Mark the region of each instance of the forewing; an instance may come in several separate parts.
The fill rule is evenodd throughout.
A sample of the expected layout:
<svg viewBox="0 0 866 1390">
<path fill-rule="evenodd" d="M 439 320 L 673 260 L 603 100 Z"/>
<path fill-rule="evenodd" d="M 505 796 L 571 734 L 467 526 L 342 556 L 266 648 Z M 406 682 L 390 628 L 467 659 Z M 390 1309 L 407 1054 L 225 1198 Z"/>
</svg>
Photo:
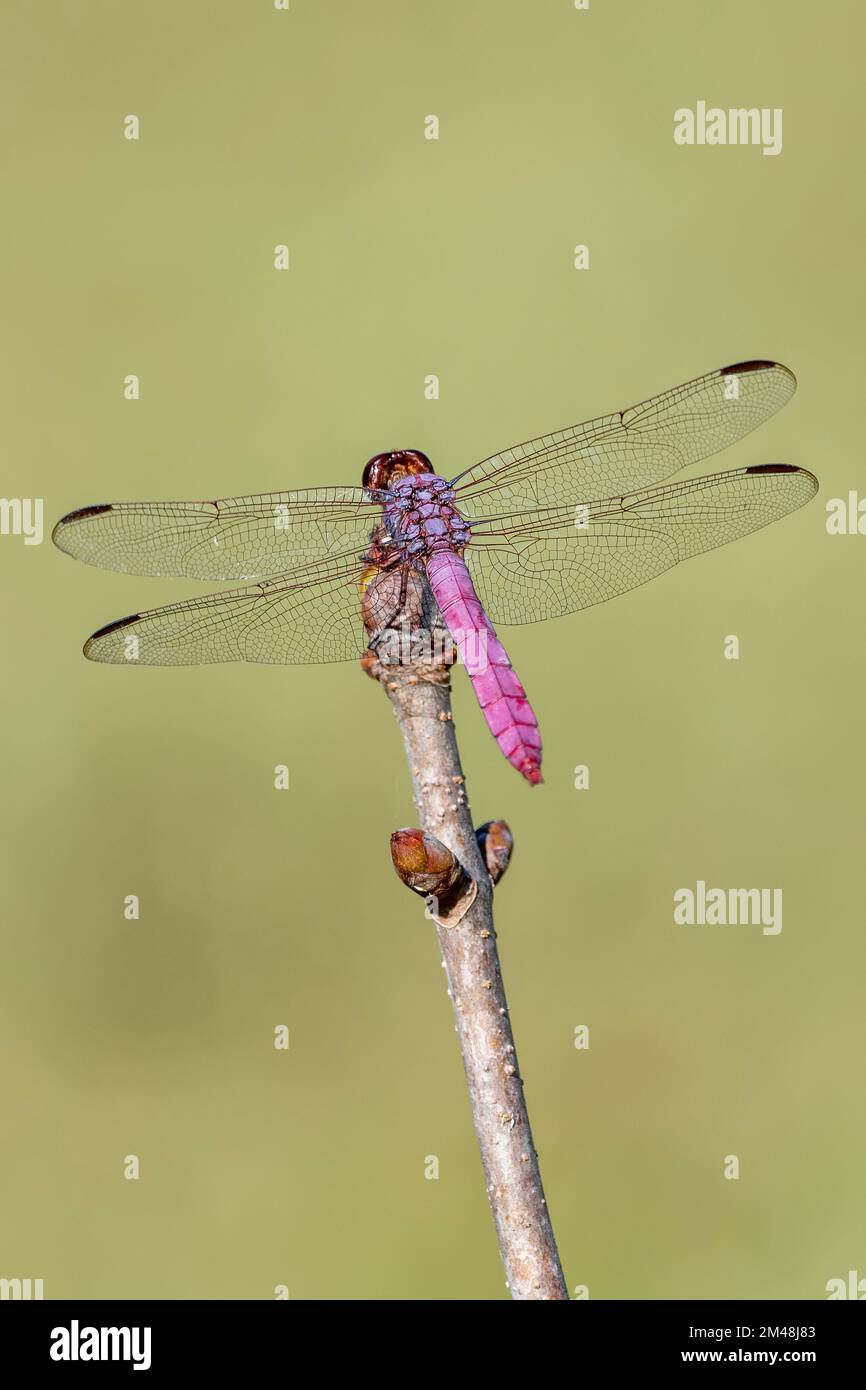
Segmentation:
<svg viewBox="0 0 866 1390">
<path fill-rule="evenodd" d="M 494 623 L 513 624 L 529 623 L 578 611 L 638 587 L 683 560 L 734 541 L 777 520 L 808 502 L 818 489 L 817 481 L 810 472 L 787 465 L 769 465 L 731 470 L 589 503 L 584 514 L 576 515 L 573 509 L 542 510 L 520 523 L 517 516 L 481 530 L 464 556 L 481 600 Z"/>
<path fill-rule="evenodd" d="M 495 516 L 499 513 L 553 506 L 571 506 L 595 498 L 644 488 L 733 444 L 778 411 L 791 397 L 797 385 L 793 373 L 778 363 L 758 361 L 736 364 L 716 370 L 624 410 L 517 445 L 474 466 L 457 480 L 457 505 L 468 519 Z"/>
<path fill-rule="evenodd" d="M 276 493 L 201 502 L 118 503 L 87 507 L 69 513 L 56 526 L 52 537 L 60 549 L 89 564 L 139 575 L 184 577 L 210 581 L 245 580 L 276 575 L 329 558 L 364 553 L 371 530 L 381 517 L 381 509 L 363 489 L 347 487 Z"/>
</svg>

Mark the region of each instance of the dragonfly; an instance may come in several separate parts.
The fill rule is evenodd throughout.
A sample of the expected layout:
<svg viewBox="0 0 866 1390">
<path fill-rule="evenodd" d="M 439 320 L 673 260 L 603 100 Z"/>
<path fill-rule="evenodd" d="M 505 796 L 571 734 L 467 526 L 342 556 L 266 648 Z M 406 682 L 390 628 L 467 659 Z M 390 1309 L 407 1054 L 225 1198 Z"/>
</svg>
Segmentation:
<svg viewBox="0 0 866 1390">
<path fill-rule="evenodd" d="M 635 589 L 684 560 L 745 536 L 792 512 L 814 497 L 819 483 L 810 471 L 784 463 L 761 464 L 668 482 L 671 476 L 737 442 L 785 405 L 797 387 L 793 372 L 774 361 L 752 360 L 714 370 L 633 406 L 509 447 L 449 479 L 439 474 L 421 450 L 396 448 L 368 460 L 359 487 L 328 487 L 201 501 L 98 504 L 71 511 L 53 529 L 58 548 L 94 566 L 135 574 L 243 584 L 122 618 L 95 631 L 83 648 L 88 659 L 112 664 L 183 665 L 238 661 L 293 664 L 354 660 L 405 619 L 409 593 L 422 584 L 465 666 L 486 722 L 506 759 L 533 785 L 542 781 L 539 723 L 493 624 L 516 625 L 562 617 Z"/>
</svg>

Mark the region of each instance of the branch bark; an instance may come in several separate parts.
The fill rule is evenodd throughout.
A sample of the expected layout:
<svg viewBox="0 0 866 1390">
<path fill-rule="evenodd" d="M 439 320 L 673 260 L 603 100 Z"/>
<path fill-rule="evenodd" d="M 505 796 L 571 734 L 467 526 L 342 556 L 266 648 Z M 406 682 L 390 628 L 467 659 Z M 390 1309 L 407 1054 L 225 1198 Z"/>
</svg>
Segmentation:
<svg viewBox="0 0 866 1390">
<path fill-rule="evenodd" d="M 456 1021 L 474 1123 L 481 1154 L 490 1204 L 511 1297 L 520 1300 L 569 1300 L 545 1198 L 519 1070 L 493 924 L 493 881 L 501 876 L 510 852 L 510 831 L 499 821 L 475 833 L 456 741 L 450 702 L 450 661 L 454 659 L 449 645 L 448 659 L 422 655 L 400 664 L 386 664 L 371 650 L 363 660 L 364 669 L 385 686 L 401 730 L 411 773 L 415 799 L 425 836 L 409 830 L 391 837 L 396 871 L 416 892 L 424 890 L 424 870 L 440 875 L 450 894 L 445 911 L 434 919 Z M 453 875 L 439 852 L 443 846 L 459 861 Z M 463 882 L 463 898 L 455 904 L 452 889 Z M 481 845 L 488 845 L 486 864 Z"/>
</svg>

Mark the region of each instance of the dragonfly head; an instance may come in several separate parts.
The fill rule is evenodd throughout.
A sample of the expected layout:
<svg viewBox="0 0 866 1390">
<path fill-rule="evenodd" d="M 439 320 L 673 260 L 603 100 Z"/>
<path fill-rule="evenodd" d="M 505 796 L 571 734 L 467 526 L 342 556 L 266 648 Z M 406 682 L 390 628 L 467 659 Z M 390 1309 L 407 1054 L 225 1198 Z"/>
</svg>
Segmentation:
<svg viewBox="0 0 866 1390">
<path fill-rule="evenodd" d="M 431 462 L 423 452 L 416 450 L 398 450 L 378 454 L 369 460 L 364 469 L 362 480 L 363 487 L 370 489 L 390 489 L 400 479 L 418 474 L 430 474 L 434 472 Z"/>
</svg>

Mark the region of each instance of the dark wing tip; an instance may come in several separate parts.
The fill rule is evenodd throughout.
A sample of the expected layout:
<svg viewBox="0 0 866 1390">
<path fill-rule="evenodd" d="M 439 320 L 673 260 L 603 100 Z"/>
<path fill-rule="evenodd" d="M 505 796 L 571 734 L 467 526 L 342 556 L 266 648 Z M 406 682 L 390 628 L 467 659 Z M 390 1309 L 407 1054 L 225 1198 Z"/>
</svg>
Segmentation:
<svg viewBox="0 0 866 1390">
<path fill-rule="evenodd" d="M 735 375 L 744 375 L 748 373 L 771 370 L 780 370 L 790 377 L 796 385 L 796 379 L 793 372 L 783 364 L 769 360 L 760 360 L 756 359 L 732 364 L 719 369 L 719 376 L 724 377 Z"/>
<path fill-rule="evenodd" d="M 110 623 L 95 631 L 88 640 L 92 642 L 108 634 L 131 624 L 139 620 L 143 615 L 136 613 Z"/>
<path fill-rule="evenodd" d="M 809 470 L 798 466 L 781 463 L 767 464 L 748 466 L 743 472 L 750 475 L 795 474 L 809 481 L 813 489 L 813 496 L 819 489 L 819 482 L 816 476 Z"/>
<path fill-rule="evenodd" d="M 728 365 L 719 369 L 719 375 L 727 376 L 771 369 L 781 365 L 769 360 L 762 360 L 756 359 Z"/>
<path fill-rule="evenodd" d="M 90 518 L 110 512 L 114 509 L 111 504 L 98 504 L 76 509 L 65 515 L 58 521 L 53 529 L 52 538 L 55 544 L 60 545 L 59 538 L 66 527 Z"/>
<path fill-rule="evenodd" d="M 97 630 L 88 638 L 83 650 L 85 656 L 90 657 L 94 644 L 100 639 L 111 633 L 135 623 L 141 618 L 142 614 L 136 613 L 110 623 Z"/>
</svg>

